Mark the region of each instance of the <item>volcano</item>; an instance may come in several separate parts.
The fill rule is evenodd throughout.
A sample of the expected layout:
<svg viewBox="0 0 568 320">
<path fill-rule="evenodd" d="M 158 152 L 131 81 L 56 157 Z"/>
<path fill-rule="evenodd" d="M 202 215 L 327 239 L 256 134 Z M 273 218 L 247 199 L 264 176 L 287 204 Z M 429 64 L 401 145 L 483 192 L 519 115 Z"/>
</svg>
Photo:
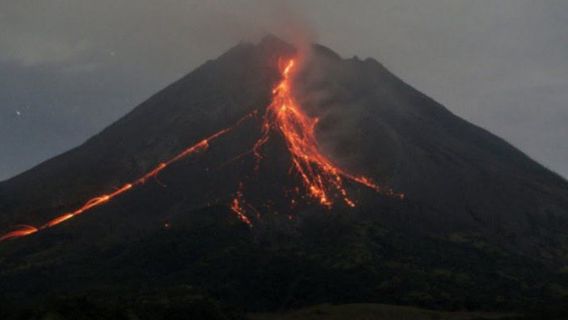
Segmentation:
<svg viewBox="0 0 568 320">
<path fill-rule="evenodd" d="M 460 118 L 395 76 L 376 60 L 343 59 L 328 48 L 315 44 L 307 55 L 271 35 L 256 44 L 242 43 L 170 85 L 82 145 L 0 184 L 0 226 L 4 231 L 0 247 L 0 278 L 3 301 L 42 299 L 52 295 L 87 294 L 106 301 L 112 296 L 141 296 L 183 289 L 211 296 L 227 304 L 250 310 L 277 310 L 319 303 L 375 302 L 418 305 L 432 308 L 513 310 L 562 300 L 568 289 L 568 278 L 565 268 L 568 262 L 568 183 L 503 140 Z"/>
</svg>

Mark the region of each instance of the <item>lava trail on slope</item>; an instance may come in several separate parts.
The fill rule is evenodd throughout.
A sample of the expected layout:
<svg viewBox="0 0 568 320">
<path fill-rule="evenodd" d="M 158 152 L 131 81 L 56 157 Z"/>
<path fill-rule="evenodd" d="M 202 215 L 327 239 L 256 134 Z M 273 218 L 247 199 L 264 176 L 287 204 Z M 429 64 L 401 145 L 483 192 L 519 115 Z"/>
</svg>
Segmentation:
<svg viewBox="0 0 568 320">
<path fill-rule="evenodd" d="M 273 97 L 262 118 L 261 134 L 251 150 L 256 159 L 256 172 L 263 158 L 262 149 L 270 140 L 272 133 L 276 133 L 284 139 L 291 161 L 291 173 L 299 176 L 306 193 L 301 193 L 301 188 L 295 187 L 293 191 L 295 195 L 290 200 L 292 205 L 298 202 L 298 198 L 303 200 L 314 199 L 321 205 L 330 210 L 338 198 L 350 207 L 356 207 L 356 203 L 350 196 L 345 185 L 345 180 L 370 188 L 376 192 L 402 199 L 404 194 L 395 193 L 390 189 L 381 187 L 368 177 L 354 175 L 337 166 L 319 150 L 316 134 L 316 129 L 319 119 L 311 117 L 304 112 L 293 96 L 292 78 L 297 66 L 296 59 L 287 59 L 280 62 L 281 80 L 272 91 Z M 208 149 L 209 143 L 229 133 L 246 120 L 253 117 L 258 112 L 254 111 L 242 118 L 232 126 L 221 130 L 187 148 L 169 160 L 161 163 L 138 179 L 125 184 L 114 192 L 96 196 L 87 201 L 79 208 L 74 211 L 62 214 L 39 227 L 28 225 L 20 225 L 14 230 L 0 237 L 0 241 L 24 237 L 55 226 L 102 205 L 157 176 L 162 171 L 175 162 Z M 229 209 L 235 214 L 240 221 L 252 227 L 253 223 L 247 212 L 252 209 L 258 218 L 260 214 L 244 197 L 244 184 L 240 183 L 239 189 L 229 205 Z"/>
<path fill-rule="evenodd" d="M 307 194 L 302 194 L 299 188 L 294 188 L 295 197 L 289 199 L 292 205 L 298 202 L 298 198 L 305 199 L 310 198 L 314 199 L 326 208 L 332 208 L 336 198 L 340 198 L 348 207 L 356 207 L 356 202 L 350 197 L 343 180 L 349 180 L 383 194 L 403 198 L 404 194 L 396 193 L 388 188 L 382 188 L 366 176 L 357 176 L 349 173 L 336 165 L 319 150 L 316 134 L 316 129 L 319 119 L 311 117 L 304 112 L 293 96 L 293 75 L 298 64 L 294 58 L 280 62 L 281 74 L 281 80 L 273 90 L 272 102 L 267 108 L 263 117 L 262 134 L 253 147 L 253 153 L 257 159 L 256 168 L 257 172 L 263 158 L 262 149 L 269 141 L 273 132 L 279 133 L 284 139 L 291 158 L 291 172 L 296 174 L 300 177 Z M 231 210 L 245 223 L 251 224 L 243 205 L 242 184 L 232 202 Z M 250 209 L 256 210 L 253 206 L 249 205 Z"/>
<path fill-rule="evenodd" d="M 55 226 L 102 205 L 142 184 L 146 183 L 149 179 L 157 177 L 158 174 L 172 164 L 180 160 L 208 149 L 211 142 L 217 139 L 233 130 L 246 120 L 252 118 L 256 112 L 252 112 L 242 118 L 234 125 L 223 129 L 209 136 L 197 143 L 187 148 L 169 160 L 161 163 L 151 170 L 139 178 L 131 182 L 125 184 L 114 192 L 96 196 L 88 200 L 79 208 L 72 212 L 64 213 L 49 221 L 40 227 L 36 227 L 28 225 L 22 225 L 16 226 L 16 229 L 7 233 L 0 237 L 0 242 L 11 239 L 24 237 Z"/>
</svg>

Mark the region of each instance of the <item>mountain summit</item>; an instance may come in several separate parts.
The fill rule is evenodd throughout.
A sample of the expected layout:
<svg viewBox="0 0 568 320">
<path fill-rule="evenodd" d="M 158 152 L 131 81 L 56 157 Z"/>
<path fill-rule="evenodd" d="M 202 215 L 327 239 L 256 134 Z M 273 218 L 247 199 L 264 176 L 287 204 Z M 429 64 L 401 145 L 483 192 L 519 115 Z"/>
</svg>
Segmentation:
<svg viewBox="0 0 568 320">
<path fill-rule="evenodd" d="M 141 287 L 166 288 L 185 282 L 227 302 L 253 310 L 266 310 L 325 302 L 387 302 L 458 308 L 513 308 L 558 297 L 558 291 L 568 284 L 561 269 L 567 262 L 568 183 L 498 137 L 462 119 L 402 81 L 375 60 L 343 59 L 330 49 L 315 44 L 309 54 L 300 56 L 294 47 L 272 36 L 256 44 L 242 43 L 165 88 L 82 145 L 0 184 L 0 227 L 8 233 L 12 225 L 42 226 L 61 214 L 79 212 L 39 232 L 0 243 L 0 276 L 6 299 L 21 296 L 22 291 L 31 296 L 115 288 L 139 292 Z"/>
</svg>

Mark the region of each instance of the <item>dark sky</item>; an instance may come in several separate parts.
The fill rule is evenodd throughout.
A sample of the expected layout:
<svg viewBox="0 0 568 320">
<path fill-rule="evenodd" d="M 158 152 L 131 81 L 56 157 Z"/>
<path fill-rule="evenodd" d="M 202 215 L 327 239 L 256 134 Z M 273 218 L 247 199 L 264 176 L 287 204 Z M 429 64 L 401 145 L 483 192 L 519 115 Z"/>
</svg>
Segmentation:
<svg viewBox="0 0 568 320">
<path fill-rule="evenodd" d="M 568 5 L 568 1 L 562 0 L 320 0 L 304 1 L 166 0 L 45 0 L 0 0 L 0 180 L 8 178 L 80 143 L 126 113 L 144 99 L 205 61 L 215 57 L 242 40 L 256 40 L 266 31 L 287 37 L 310 37 L 346 56 L 375 57 L 406 81 L 445 105 L 453 112 L 501 136 L 551 169 L 568 177 Z"/>
</svg>

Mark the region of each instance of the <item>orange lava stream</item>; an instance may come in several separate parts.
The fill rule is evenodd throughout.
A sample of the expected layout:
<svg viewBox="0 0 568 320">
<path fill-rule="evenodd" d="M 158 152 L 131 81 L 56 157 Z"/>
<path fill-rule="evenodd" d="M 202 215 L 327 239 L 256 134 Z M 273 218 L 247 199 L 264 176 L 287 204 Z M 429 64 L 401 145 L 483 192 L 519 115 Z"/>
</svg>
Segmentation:
<svg viewBox="0 0 568 320">
<path fill-rule="evenodd" d="M 39 231 L 53 227 L 84 213 L 94 208 L 102 205 L 140 185 L 144 184 L 148 179 L 156 177 L 162 171 L 172 164 L 182 159 L 207 149 L 212 141 L 228 133 L 237 127 L 244 121 L 252 117 L 256 113 L 253 112 L 240 119 L 237 123 L 230 127 L 221 130 L 213 134 L 194 145 L 187 148 L 169 160 L 161 163 L 151 170 L 139 178 L 129 183 L 127 183 L 112 193 L 99 195 L 94 197 L 87 201 L 79 208 L 74 211 L 62 214 L 44 224 L 38 228 L 30 225 L 22 225 L 0 237 L 0 242 L 11 239 L 24 237 L 35 233 Z"/>
<path fill-rule="evenodd" d="M 331 160 L 320 152 L 315 132 L 319 119 L 311 117 L 304 112 L 294 98 L 292 91 L 292 74 L 296 65 L 296 60 L 292 59 L 286 62 L 282 69 L 282 79 L 273 90 L 273 98 L 264 115 L 261 131 L 261 136 L 254 145 L 252 151 L 257 160 L 255 169 L 259 169 L 260 163 L 263 157 L 261 149 L 269 140 L 272 132 L 279 132 L 283 137 L 290 153 L 292 165 L 291 170 L 298 174 L 307 192 L 307 196 L 316 200 L 326 208 L 331 208 L 334 204 L 335 199 L 340 198 L 348 207 L 355 207 L 356 203 L 350 196 L 344 184 L 345 179 L 354 182 L 381 193 L 402 198 L 404 194 L 398 194 L 389 189 L 383 189 L 369 178 L 365 176 L 359 176 L 351 174 L 333 164 Z M 63 213 L 39 227 L 27 225 L 22 225 L 0 237 L 0 242 L 11 239 L 24 237 L 55 226 L 102 205 L 142 184 L 146 183 L 149 179 L 157 177 L 160 172 L 179 160 L 208 149 L 210 142 L 228 133 L 237 127 L 244 121 L 256 115 L 256 110 L 240 119 L 237 123 L 230 127 L 221 130 L 187 148 L 169 160 L 160 164 L 134 181 L 125 184 L 114 192 L 96 196 L 87 201 L 79 208 L 71 212 Z M 239 220 L 252 227 L 253 223 L 246 213 L 245 206 L 256 212 L 256 216 L 260 219 L 260 213 L 251 205 L 244 200 L 241 184 L 229 207 Z M 293 198 L 291 202 L 293 206 L 298 202 Z M 294 188 L 295 192 L 300 193 L 300 188 Z"/>
<path fill-rule="evenodd" d="M 251 221 L 247 216 L 244 209 L 242 208 L 241 204 L 241 200 L 237 197 L 233 199 L 233 200 L 230 208 L 233 213 L 244 223 L 252 227 L 253 225 Z"/>
<path fill-rule="evenodd" d="M 17 229 L 6 234 L 1 237 L 0 238 L 0 242 L 3 241 L 15 238 L 23 237 L 37 232 L 38 230 L 37 228 L 32 226 L 26 225 L 19 225 Z"/>
<path fill-rule="evenodd" d="M 247 216 L 246 211 L 243 207 L 245 203 L 242 190 L 244 186 L 242 183 L 241 183 L 235 197 L 233 199 L 229 208 L 241 222 L 246 223 L 249 227 L 253 227 L 253 224 L 249 217 Z"/>
<path fill-rule="evenodd" d="M 322 205 L 328 208 L 332 207 L 334 203 L 334 198 L 338 197 L 342 199 L 345 204 L 353 208 L 357 204 L 351 199 L 344 185 L 344 179 L 350 180 L 379 192 L 384 192 L 388 194 L 395 194 L 389 190 L 384 190 L 366 176 L 355 176 L 334 165 L 332 161 L 320 152 L 315 131 L 319 119 L 311 117 L 304 112 L 293 97 L 291 77 L 297 62 L 293 59 L 287 61 L 282 70 L 282 81 L 273 89 L 273 99 L 264 116 L 262 127 L 262 136 L 257 141 L 254 147 L 254 153 L 258 160 L 257 167 L 262 158 L 261 147 L 269 141 L 270 133 L 274 130 L 279 131 L 285 140 L 288 149 L 291 155 L 291 161 L 296 172 L 301 178 L 309 196 L 315 199 Z"/>
</svg>

